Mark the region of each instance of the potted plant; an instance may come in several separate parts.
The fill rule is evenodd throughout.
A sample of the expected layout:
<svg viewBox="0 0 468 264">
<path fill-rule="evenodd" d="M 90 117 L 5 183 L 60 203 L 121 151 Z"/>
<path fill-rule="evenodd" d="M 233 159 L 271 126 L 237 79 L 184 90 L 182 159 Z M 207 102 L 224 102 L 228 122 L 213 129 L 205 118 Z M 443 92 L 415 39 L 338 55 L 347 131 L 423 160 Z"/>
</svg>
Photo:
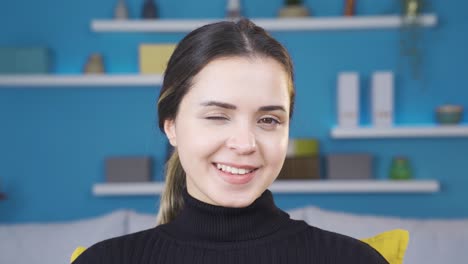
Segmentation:
<svg viewBox="0 0 468 264">
<path fill-rule="evenodd" d="M 422 55 L 422 28 L 420 20 L 420 16 L 424 5 L 426 2 L 426 0 L 401 0 L 402 12 L 402 26 L 400 32 L 400 51 L 403 56 L 407 58 L 410 65 L 411 72 L 411 76 L 415 79 L 419 79 L 421 77 Z"/>
<path fill-rule="evenodd" d="M 309 16 L 310 14 L 308 9 L 303 5 L 303 1 L 301 0 L 285 0 L 285 6 L 279 10 L 279 17 L 302 17 Z"/>
</svg>

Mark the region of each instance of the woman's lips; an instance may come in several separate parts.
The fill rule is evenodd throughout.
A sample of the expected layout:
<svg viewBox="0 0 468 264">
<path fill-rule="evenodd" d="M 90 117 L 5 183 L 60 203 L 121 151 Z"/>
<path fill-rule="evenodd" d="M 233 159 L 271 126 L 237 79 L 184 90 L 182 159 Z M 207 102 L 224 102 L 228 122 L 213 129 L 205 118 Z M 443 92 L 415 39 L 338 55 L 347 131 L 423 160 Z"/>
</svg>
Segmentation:
<svg viewBox="0 0 468 264">
<path fill-rule="evenodd" d="M 217 168 L 217 167 L 214 163 L 213 165 L 216 170 L 217 170 L 218 174 L 222 179 L 228 183 L 232 184 L 236 184 L 240 185 L 241 184 L 245 184 L 251 181 L 254 177 L 257 171 L 257 169 L 255 169 L 248 173 L 242 175 L 238 174 L 232 174 L 228 172 L 223 171 Z"/>
</svg>

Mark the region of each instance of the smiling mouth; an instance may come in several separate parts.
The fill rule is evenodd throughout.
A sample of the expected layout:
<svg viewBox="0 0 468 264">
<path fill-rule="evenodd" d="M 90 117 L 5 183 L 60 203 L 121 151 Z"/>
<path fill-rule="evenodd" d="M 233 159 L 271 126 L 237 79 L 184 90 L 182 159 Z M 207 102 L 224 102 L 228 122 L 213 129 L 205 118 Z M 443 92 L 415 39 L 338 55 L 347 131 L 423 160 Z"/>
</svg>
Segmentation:
<svg viewBox="0 0 468 264">
<path fill-rule="evenodd" d="M 217 163 L 213 163 L 213 166 L 217 169 L 219 173 L 217 174 L 226 182 L 232 184 L 245 184 L 251 181 L 254 177 L 258 168 L 238 168 L 229 166 L 222 164 Z"/>
<path fill-rule="evenodd" d="M 259 168 L 254 168 L 250 167 L 248 168 L 239 168 L 222 164 L 218 163 L 213 163 L 213 164 L 217 169 L 227 173 L 230 173 L 234 175 L 242 175 L 250 173 L 258 169 Z"/>
</svg>

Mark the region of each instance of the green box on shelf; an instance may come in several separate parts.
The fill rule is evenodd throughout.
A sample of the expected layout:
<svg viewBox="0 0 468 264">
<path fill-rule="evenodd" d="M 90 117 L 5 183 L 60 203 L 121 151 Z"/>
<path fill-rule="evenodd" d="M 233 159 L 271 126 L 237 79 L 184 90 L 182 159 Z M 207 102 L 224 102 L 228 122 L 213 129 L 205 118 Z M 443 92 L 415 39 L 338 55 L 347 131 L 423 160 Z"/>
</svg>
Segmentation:
<svg viewBox="0 0 468 264">
<path fill-rule="evenodd" d="M 41 47 L 0 47 L 0 74 L 45 74 L 50 72 L 51 66 L 51 55 L 49 49 Z"/>
</svg>

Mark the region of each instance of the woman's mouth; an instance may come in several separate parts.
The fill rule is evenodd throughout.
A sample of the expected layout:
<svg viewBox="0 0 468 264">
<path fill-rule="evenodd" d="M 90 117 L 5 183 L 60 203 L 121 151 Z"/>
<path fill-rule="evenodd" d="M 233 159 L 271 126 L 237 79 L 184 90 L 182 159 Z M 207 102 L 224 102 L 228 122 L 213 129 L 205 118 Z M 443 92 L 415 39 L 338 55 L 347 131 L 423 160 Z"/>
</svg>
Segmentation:
<svg viewBox="0 0 468 264">
<path fill-rule="evenodd" d="M 231 166 L 219 163 L 213 163 L 213 165 L 218 171 L 218 175 L 220 175 L 222 179 L 228 183 L 233 184 L 245 184 L 251 181 L 255 175 L 258 168 L 257 168 L 250 166 L 241 166 L 239 167 Z"/>
</svg>

